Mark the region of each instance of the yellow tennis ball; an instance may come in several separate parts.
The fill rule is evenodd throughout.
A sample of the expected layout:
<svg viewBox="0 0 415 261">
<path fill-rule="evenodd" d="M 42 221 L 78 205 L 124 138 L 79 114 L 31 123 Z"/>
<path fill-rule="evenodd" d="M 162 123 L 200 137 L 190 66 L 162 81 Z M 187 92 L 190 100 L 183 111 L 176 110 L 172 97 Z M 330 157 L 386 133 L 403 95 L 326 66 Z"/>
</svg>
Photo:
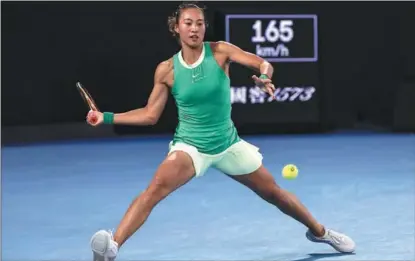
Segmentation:
<svg viewBox="0 0 415 261">
<path fill-rule="evenodd" d="M 284 167 L 282 170 L 282 176 L 286 179 L 295 179 L 298 175 L 298 169 L 295 165 L 291 164 L 289 164 L 285 166 Z"/>
</svg>

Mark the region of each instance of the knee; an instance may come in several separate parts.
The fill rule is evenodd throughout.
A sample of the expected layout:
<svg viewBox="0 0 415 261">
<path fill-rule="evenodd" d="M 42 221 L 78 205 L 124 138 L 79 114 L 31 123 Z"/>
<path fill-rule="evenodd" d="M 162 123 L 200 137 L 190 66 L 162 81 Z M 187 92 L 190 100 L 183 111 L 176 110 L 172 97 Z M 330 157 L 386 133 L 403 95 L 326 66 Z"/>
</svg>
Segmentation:
<svg viewBox="0 0 415 261">
<path fill-rule="evenodd" d="M 144 193 L 144 197 L 145 201 L 151 205 L 155 205 L 165 198 L 177 188 L 180 178 L 180 173 L 184 171 L 180 166 L 169 165 L 169 169 L 167 170 L 164 169 L 155 175 L 152 181 L 147 188 Z"/>
<path fill-rule="evenodd" d="M 262 190 L 260 195 L 263 199 L 272 204 L 279 204 L 284 201 L 285 195 L 284 191 L 276 184 L 273 184 L 268 186 Z"/>
<path fill-rule="evenodd" d="M 295 196 L 289 192 L 279 187 L 275 187 L 269 194 L 268 202 L 280 208 L 285 208 L 294 204 L 294 200 Z"/>
<path fill-rule="evenodd" d="M 149 205 L 154 206 L 158 203 L 169 194 L 169 189 L 166 183 L 160 180 L 155 179 L 153 183 L 149 185 L 149 187 L 142 193 L 143 201 L 145 202 Z"/>
</svg>

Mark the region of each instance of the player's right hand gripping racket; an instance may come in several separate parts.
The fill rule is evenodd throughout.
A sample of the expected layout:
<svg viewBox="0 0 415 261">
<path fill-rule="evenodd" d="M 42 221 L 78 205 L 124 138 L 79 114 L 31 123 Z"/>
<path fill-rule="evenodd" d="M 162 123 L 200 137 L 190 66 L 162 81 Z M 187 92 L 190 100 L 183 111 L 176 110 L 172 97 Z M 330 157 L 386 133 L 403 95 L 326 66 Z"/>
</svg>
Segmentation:
<svg viewBox="0 0 415 261">
<path fill-rule="evenodd" d="M 90 110 L 96 111 L 100 111 L 99 110 L 95 102 L 92 97 L 88 92 L 82 85 L 80 82 L 77 82 L 76 84 L 77 88 L 85 102 L 88 106 L 89 106 Z"/>
</svg>

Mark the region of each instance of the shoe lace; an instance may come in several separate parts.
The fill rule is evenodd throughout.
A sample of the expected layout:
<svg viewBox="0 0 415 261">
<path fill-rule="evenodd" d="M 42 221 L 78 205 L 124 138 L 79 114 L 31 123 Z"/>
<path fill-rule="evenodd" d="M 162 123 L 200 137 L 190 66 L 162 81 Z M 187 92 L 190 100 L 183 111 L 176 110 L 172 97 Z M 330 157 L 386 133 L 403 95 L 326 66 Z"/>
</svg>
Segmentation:
<svg viewBox="0 0 415 261">
<path fill-rule="evenodd" d="M 111 236 L 111 239 L 113 239 L 113 233 L 114 229 L 109 229 L 108 232 Z"/>
<path fill-rule="evenodd" d="M 106 254 L 115 254 L 116 256 L 116 253 L 118 249 L 116 249 L 110 248 L 108 253 Z M 114 240 L 113 233 L 114 230 L 112 229 L 108 229 L 110 230 L 107 230 L 111 237 L 111 240 Z M 104 261 L 113 261 L 115 258 L 115 256 L 114 257 L 108 256 L 106 256 L 106 260 Z M 114 253 L 111 251 L 115 251 Z M 118 245 L 117 246 L 118 248 Z"/>
</svg>

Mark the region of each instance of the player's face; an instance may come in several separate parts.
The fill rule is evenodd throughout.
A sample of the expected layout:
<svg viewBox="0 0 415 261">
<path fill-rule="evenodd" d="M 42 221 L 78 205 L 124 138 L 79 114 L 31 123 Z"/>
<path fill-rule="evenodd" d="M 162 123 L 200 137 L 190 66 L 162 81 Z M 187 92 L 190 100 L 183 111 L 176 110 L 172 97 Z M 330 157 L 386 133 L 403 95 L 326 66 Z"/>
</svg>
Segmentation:
<svg viewBox="0 0 415 261">
<path fill-rule="evenodd" d="M 190 8 L 182 11 L 179 21 L 178 25 L 176 27 L 176 31 L 180 36 L 180 41 L 191 47 L 195 47 L 200 46 L 204 39 L 205 31 L 206 30 L 204 16 L 202 12 L 196 8 Z"/>
</svg>

